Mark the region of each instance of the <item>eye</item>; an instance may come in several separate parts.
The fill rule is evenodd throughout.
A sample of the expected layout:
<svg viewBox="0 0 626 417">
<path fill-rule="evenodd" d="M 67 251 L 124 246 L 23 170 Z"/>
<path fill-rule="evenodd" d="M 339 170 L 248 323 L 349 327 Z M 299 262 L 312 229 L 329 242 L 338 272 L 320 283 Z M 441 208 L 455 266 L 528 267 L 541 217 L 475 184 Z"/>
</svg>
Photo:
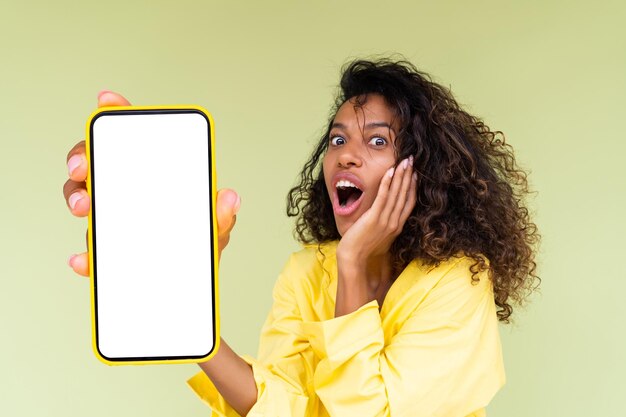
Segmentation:
<svg viewBox="0 0 626 417">
<path fill-rule="evenodd" d="M 340 136 L 331 136 L 330 141 L 331 145 L 334 146 L 339 146 L 345 144 L 346 142 L 345 138 L 344 138 Z"/>
<path fill-rule="evenodd" d="M 379 147 L 383 146 L 387 144 L 387 140 L 385 138 L 378 136 L 377 136 L 370 139 L 369 144 L 372 145 Z"/>
</svg>

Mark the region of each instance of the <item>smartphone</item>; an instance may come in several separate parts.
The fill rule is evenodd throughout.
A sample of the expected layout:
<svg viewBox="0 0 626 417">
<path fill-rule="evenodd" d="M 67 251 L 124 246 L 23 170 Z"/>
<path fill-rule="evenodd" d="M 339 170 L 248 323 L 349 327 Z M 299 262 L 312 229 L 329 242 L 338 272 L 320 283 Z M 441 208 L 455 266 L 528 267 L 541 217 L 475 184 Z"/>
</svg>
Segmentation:
<svg viewBox="0 0 626 417">
<path fill-rule="evenodd" d="M 188 363 L 208 360 L 218 347 L 219 335 L 217 284 L 218 271 L 217 254 L 217 227 L 215 213 L 216 183 L 214 156 L 214 124 L 210 113 L 198 106 L 104 107 L 93 113 L 87 123 L 86 154 L 89 166 L 86 186 L 91 199 L 88 234 L 92 303 L 93 347 L 97 357 L 108 365 L 160 363 Z"/>
</svg>

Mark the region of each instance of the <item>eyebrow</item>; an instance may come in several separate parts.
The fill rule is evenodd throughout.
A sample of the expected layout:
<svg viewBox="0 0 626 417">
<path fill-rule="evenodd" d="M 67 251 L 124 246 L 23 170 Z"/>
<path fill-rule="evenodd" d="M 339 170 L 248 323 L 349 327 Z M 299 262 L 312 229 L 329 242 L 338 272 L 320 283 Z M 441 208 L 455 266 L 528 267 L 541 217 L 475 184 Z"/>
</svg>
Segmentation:
<svg viewBox="0 0 626 417">
<path fill-rule="evenodd" d="M 388 128 L 396 134 L 396 133 L 392 126 L 386 122 L 370 122 L 365 125 L 364 128 L 367 129 L 375 128 L 380 127 Z M 346 130 L 347 126 L 345 124 L 338 122 L 334 122 L 331 127 L 333 128 L 337 128 Z"/>
</svg>

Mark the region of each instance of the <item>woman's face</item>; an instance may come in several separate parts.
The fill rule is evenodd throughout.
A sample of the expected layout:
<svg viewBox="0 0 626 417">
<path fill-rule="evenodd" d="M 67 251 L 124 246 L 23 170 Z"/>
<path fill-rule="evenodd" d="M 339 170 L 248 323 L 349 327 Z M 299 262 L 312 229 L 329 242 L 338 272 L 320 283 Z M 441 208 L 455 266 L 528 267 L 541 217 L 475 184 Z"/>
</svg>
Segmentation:
<svg viewBox="0 0 626 417">
<path fill-rule="evenodd" d="M 370 93 L 359 105 L 354 98 L 345 102 L 339 109 L 334 119 L 329 135 L 330 143 L 323 160 L 323 170 L 326 186 L 333 208 L 334 216 L 338 231 L 342 236 L 357 219 L 371 207 L 376 197 L 381 179 L 387 170 L 395 164 L 394 143 L 398 130 L 393 111 L 382 96 Z"/>
</svg>

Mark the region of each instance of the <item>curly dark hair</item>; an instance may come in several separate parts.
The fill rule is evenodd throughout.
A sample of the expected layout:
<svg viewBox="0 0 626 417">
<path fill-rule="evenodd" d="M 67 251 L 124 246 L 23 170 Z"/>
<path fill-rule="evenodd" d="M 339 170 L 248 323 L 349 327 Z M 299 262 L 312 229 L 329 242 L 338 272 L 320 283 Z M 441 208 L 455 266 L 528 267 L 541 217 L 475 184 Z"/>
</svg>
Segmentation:
<svg viewBox="0 0 626 417">
<path fill-rule="evenodd" d="M 493 282 L 498 319 L 508 324 L 513 310 L 510 301 L 522 305 L 530 293 L 539 286 L 540 280 L 536 273 L 535 251 L 540 237 L 523 200 L 529 192 L 527 174 L 516 164 L 512 146 L 506 143 L 503 132 L 493 131 L 480 119 L 465 112 L 454 98 L 450 90 L 434 82 L 428 74 L 419 71 L 409 62 L 385 58 L 372 61 L 357 60 L 343 66 L 340 86 L 326 131 L 301 171 L 299 183 L 289 191 L 287 198 L 287 215 L 296 218 L 295 236 L 303 243 L 323 243 L 341 238 L 335 223 L 332 206 L 325 184 L 321 162 L 329 144 L 329 134 L 334 117 L 341 105 L 351 98 L 362 104 L 369 94 L 380 94 L 394 111 L 401 127 L 395 141 L 396 164 L 408 156 L 414 155 L 414 169 L 418 174 L 417 203 L 399 236 L 394 241 L 390 250 L 394 267 L 399 271 L 415 258 L 434 266 L 460 253 L 475 260 L 470 269 L 474 283 L 478 281 L 477 274 L 487 269 Z"/>
</svg>

